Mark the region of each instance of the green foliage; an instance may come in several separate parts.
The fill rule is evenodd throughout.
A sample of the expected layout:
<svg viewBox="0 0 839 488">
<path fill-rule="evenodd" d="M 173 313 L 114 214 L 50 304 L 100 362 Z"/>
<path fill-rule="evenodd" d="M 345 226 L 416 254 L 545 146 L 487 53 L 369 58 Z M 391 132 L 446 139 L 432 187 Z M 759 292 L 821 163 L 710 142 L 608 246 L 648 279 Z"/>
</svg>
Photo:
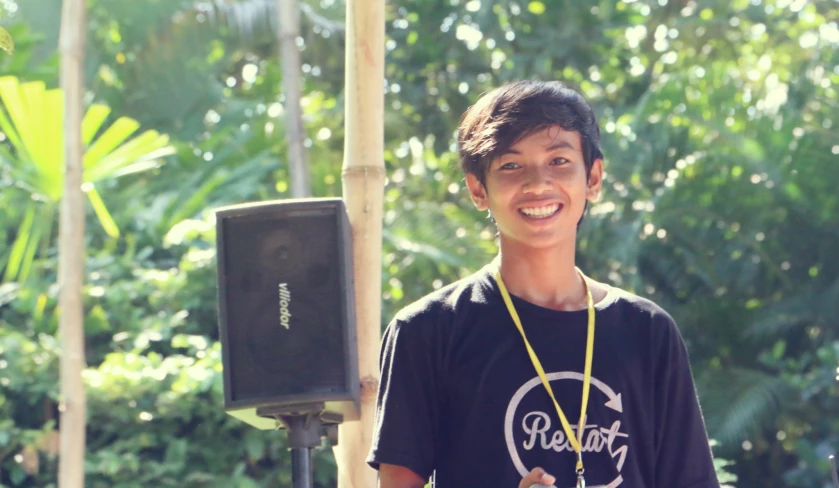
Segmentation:
<svg viewBox="0 0 839 488">
<path fill-rule="evenodd" d="M 25 280 L 38 248 L 48 241 L 54 225 L 53 218 L 64 191 L 64 94 L 58 89 L 46 90 L 43 82 L 20 83 L 16 77 L 0 77 L 0 94 L 5 110 L 0 109 L 0 128 L 11 147 L 0 146 L 0 162 L 4 171 L 26 195 L 18 201 L 30 201 L 24 205 L 27 209 L 5 262 L 4 280 Z M 137 121 L 124 117 L 118 118 L 106 129 L 104 123 L 112 111 L 106 105 L 94 104 L 87 111 L 82 122 L 82 142 L 86 147 L 83 163 L 84 190 L 105 231 L 112 237 L 118 237 L 119 231 L 95 186 L 102 180 L 146 170 L 158 164 L 156 159 L 171 153 L 167 137 L 151 129 L 128 141 L 128 139 L 139 127 Z"/>
<path fill-rule="evenodd" d="M 720 459 L 721 458 L 714 458 L 714 465 L 717 476 L 722 488 L 733 488 L 737 480 L 737 476 L 727 470 L 733 465 L 733 462 Z"/>
<path fill-rule="evenodd" d="M 527 2 L 423 0 L 388 3 L 385 225 L 383 257 L 383 324 L 400 307 L 484 264 L 496 250 L 494 225 L 472 208 L 459 172 L 452 138 L 460 114 L 482 92 L 511 79 L 564 79 L 588 95 L 600 116 L 607 172 L 603 198 L 591 207 L 580 236 L 579 263 L 590 275 L 657 300 L 676 318 L 686 338 L 723 483 L 743 488 L 820 486 L 828 481 L 827 454 L 839 448 L 839 403 L 837 399 L 839 269 L 834 258 L 839 231 L 839 152 L 834 131 L 839 118 L 838 4 L 830 1 L 682 2 L 540 0 Z M 284 434 L 254 431 L 221 414 L 212 209 L 225 204 L 288 197 L 280 71 L 275 40 L 274 1 L 203 2 L 94 0 L 90 2 L 87 83 L 94 101 L 174 139 L 168 164 L 122 178 L 102 178 L 95 186 L 121 236 L 114 240 L 99 226 L 89 226 L 85 297 L 90 418 L 87 472 L 90 486 L 289 486 L 289 463 Z M 6 164 L 0 176 L 0 218 L 5 238 L 0 240 L 0 256 L 32 256 L 28 281 L 0 283 L 0 470 L 0 483 L 9 486 L 54 486 L 57 379 L 56 240 L 43 240 L 40 248 L 14 244 L 20 235 L 52 234 L 30 196 L 50 194 L 38 188 L 59 177 L 49 170 L 42 179 Z M 302 2 L 301 54 L 304 62 L 304 108 L 315 196 L 340 195 L 343 128 L 343 2 Z M 7 27 L 16 40 L 15 56 L 0 56 L 3 73 L 56 85 L 57 0 L 25 0 Z M 328 449 L 317 451 L 317 486 L 334 486 L 334 459 Z M 16 157 L 20 151 L 7 141 L 3 150 Z"/>
</svg>

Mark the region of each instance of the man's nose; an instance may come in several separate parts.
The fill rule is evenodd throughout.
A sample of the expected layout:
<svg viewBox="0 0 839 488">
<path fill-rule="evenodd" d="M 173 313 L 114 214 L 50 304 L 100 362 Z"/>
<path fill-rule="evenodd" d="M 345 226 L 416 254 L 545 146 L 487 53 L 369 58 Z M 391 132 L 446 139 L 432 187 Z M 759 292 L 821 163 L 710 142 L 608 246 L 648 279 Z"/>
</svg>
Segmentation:
<svg viewBox="0 0 839 488">
<path fill-rule="evenodd" d="M 525 178 L 525 184 L 523 190 L 527 193 L 540 194 L 550 190 L 552 187 L 552 183 L 551 176 L 548 170 L 537 166 L 535 167 L 528 168 Z"/>
</svg>

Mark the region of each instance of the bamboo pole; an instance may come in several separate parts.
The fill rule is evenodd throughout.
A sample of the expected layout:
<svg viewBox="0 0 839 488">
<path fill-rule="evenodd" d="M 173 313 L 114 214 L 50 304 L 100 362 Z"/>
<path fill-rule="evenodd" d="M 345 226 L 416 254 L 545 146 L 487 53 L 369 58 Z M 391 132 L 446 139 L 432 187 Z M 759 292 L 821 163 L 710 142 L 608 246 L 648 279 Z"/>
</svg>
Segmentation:
<svg viewBox="0 0 839 488">
<path fill-rule="evenodd" d="M 84 463 L 86 446 L 86 402 L 82 373 L 85 363 L 82 292 L 85 250 L 84 245 L 84 197 L 82 192 L 84 151 L 81 128 L 84 109 L 83 104 L 84 90 L 83 67 L 85 36 L 85 0 L 63 0 L 59 47 L 61 56 L 60 83 L 64 98 L 64 134 L 65 166 L 64 189 L 60 207 L 58 280 L 59 286 L 59 332 L 61 344 L 60 375 L 60 440 L 58 486 L 62 488 L 84 488 Z"/>
<path fill-rule="evenodd" d="M 359 367 L 361 382 L 360 420 L 342 423 L 339 429 L 339 444 L 334 450 L 338 468 L 338 488 L 375 488 L 378 474 L 364 462 L 371 444 L 375 412 L 375 401 L 378 384 L 378 354 L 381 338 L 381 285 L 382 221 L 385 172 L 383 159 L 384 135 L 383 121 L 384 105 L 384 0 L 346 0 L 346 30 L 345 124 L 344 157 L 342 177 L 344 198 L 352 228 Z"/>
<path fill-rule="evenodd" d="M 301 93 L 302 81 L 301 77 L 300 56 L 296 41 L 299 36 L 300 20 L 298 4 L 297 0 L 276 0 L 279 19 L 279 38 L 283 85 L 283 91 L 285 95 L 287 158 L 290 176 L 290 189 L 292 198 L 303 198 L 311 196 L 310 173 L 307 161 L 307 153 L 304 144 L 305 134 L 302 120 Z"/>
</svg>

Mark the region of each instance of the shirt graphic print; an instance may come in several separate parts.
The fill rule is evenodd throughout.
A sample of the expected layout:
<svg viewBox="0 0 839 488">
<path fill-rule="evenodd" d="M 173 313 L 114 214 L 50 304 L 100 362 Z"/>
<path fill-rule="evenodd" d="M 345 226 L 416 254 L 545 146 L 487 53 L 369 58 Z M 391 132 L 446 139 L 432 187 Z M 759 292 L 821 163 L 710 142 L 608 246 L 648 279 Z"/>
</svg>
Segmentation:
<svg viewBox="0 0 839 488">
<path fill-rule="evenodd" d="M 504 434 L 511 460 L 522 477 L 526 476 L 535 464 L 526 462 L 531 453 L 540 451 L 551 451 L 561 455 L 572 457 L 576 462 L 576 454 L 552 403 L 549 409 L 541 408 L 532 409 L 524 408 L 526 398 L 544 387 L 540 378 L 536 376 L 519 388 L 509 402 L 504 421 Z M 592 376 L 589 403 L 600 402 L 613 414 L 599 421 L 586 419 L 581 445 L 583 462 L 609 456 L 619 473 L 611 480 L 602 480 L 592 472 L 585 479 L 605 483 L 593 485 L 589 481 L 586 486 L 592 488 L 616 488 L 624 482 L 620 473 L 629 451 L 628 433 L 621 431 L 623 407 L 620 393 L 616 393 L 611 387 L 598 379 Z M 553 388 L 557 388 L 557 383 L 573 383 L 582 390 L 584 375 L 577 372 L 565 371 L 546 374 Z M 566 416 L 575 435 L 578 435 L 578 420 Z"/>
</svg>

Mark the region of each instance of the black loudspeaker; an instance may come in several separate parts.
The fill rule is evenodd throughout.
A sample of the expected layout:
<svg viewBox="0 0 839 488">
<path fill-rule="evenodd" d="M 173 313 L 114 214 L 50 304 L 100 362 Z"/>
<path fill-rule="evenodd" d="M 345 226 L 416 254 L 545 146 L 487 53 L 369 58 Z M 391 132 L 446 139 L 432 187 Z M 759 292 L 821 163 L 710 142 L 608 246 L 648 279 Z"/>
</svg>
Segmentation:
<svg viewBox="0 0 839 488">
<path fill-rule="evenodd" d="M 277 420 L 264 415 L 265 411 L 281 412 L 296 405 L 325 404 L 325 411 L 351 417 L 358 413 L 359 389 L 350 226 L 343 201 L 333 198 L 272 201 L 224 207 L 216 212 L 219 321 L 224 383 L 224 405 L 226 412 L 260 429 L 277 429 Z"/>
</svg>

